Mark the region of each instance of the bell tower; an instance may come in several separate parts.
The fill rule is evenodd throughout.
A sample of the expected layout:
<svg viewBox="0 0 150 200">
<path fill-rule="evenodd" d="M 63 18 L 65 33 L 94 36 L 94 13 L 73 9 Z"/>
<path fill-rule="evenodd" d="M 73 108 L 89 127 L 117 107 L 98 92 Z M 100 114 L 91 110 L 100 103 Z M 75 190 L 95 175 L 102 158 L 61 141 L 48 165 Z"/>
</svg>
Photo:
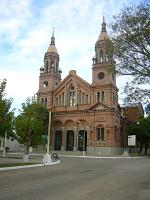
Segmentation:
<svg viewBox="0 0 150 200">
<path fill-rule="evenodd" d="M 113 107 L 117 107 L 118 102 L 117 93 L 118 90 L 116 86 L 116 74 L 115 69 L 112 63 L 114 63 L 112 55 L 112 43 L 107 33 L 105 20 L 103 16 L 103 21 L 101 27 L 101 31 L 97 41 L 95 45 L 95 55 L 92 60 L 93 60 L 92 71 L 92 86 L 97 90 L 95 95 L 102 96 L 102 98 L 98 97 L 95 98 L 99 99 L 103 99 L 103 102 L 107 105 Z"/>
<path fill-rule="evenodd" d="M 39 85 L 38 98 L 40 102 L 44 105 L 49 108 L 52 104 L 52 92 L 57 86 L 61 81 L 61 74 L 62 72 L 60 68 L 59 67 L 59 56 L 56 48 L 55 43 L 54 31 L 53 31 L 50 44 L 47 51 L 44 56 L 44 68 L 43 65 L 40 69 Z"/>
</svg>

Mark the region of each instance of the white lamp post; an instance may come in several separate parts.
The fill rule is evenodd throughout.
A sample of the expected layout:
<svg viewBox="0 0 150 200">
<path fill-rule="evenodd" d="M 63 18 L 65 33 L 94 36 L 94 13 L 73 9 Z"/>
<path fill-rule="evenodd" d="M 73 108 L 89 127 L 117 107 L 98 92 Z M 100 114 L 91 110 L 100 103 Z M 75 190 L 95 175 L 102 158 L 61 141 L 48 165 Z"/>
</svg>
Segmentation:
<svg viewBox="0 0 150 200">
<path fill-rule="evenodd" d="M 49 153 L 50 140 L 50 136 L 51 124 L 51 111 L 49 111 L 49 118 L 48 131 L 47 145 L 47 150 L 46 154 L 45 154 L 43 159 L 43 163 L 46 165 L 50 164 L 52 162 L 51 155 Z"/>
</svg>

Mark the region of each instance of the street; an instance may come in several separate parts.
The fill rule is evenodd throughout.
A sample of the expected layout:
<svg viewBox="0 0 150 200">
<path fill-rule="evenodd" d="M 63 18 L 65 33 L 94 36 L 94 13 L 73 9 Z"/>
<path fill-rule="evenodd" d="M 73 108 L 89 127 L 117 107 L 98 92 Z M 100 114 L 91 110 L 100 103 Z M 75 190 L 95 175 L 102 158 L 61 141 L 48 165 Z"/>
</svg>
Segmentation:
<svg viewBox="0 0 150 200">
<path fill-rule="evenodd" d="M 0 172 L 0 200 L 102 200 L 150 200 L 150 158 L 144 158 L 128 159 L 124 158 L 110 159 L 74 158 L 67 158 L 61 157 L 61 163 L 57 165 L 15 170 L 5 171 Z"/>
</svg>

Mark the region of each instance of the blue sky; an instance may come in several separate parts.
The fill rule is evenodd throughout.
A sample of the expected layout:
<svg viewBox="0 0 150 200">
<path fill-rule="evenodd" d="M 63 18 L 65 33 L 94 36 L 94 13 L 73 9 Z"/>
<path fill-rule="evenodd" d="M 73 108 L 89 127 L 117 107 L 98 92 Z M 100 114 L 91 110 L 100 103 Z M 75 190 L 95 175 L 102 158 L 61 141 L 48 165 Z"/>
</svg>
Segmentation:
<svg viewBox="0 0 150 200">
<path fill-rule="evenodd" d="M 109 24 L 111 23 L 113 15 L 119 13 L 120 9 L 128 5 L 136 4 L 143 1 L 141 0 L 64 0 L 0 0 L 0 79 L 7 78 L 7 90 L 6 90 L 8 97 L 13 97 L 13 107 L 20 108 L 21 103 L 25 102 L 26 99 L 36 93 L 38 89 L 39 70 L 43 63 L 44 54 L 49 46 L 53 26 L 55 30 L 56 47 L 60 56 L 60 67 L 62 70 L 62 78 L 68 75 L 69 70 L 73 69 L 77 70 L 77 74 L 90 83 L 92 76 L 91 70 L 92 64 L 92 58 L 94 54 L 94 46 L 100 32 L 101 27 L 102 17 L 104 15 L 108 25 L 107 29 L 109 34 Z M 120 92 L 125 83 L 125 78 L 119 78 L 117 79 Z"/>
</svg>

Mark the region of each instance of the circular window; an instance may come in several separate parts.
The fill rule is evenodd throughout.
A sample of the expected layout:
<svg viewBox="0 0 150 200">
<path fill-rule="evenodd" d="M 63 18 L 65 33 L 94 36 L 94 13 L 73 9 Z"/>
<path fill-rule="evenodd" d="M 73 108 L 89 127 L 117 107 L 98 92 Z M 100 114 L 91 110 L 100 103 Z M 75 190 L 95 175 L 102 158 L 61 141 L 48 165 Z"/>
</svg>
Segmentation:
<svg viewBox="0 0 150 200">
<path fill-rule="evenodd" d="M 99 73 L 98 74 L 98 79 L 100 79 L 100 80 L 104 78 L 105 76 L 106 75 L 102 72 L 101 72 Z"/>
<path fill-rule="evenodd" d="M 44 81 L 43 84 L 44 87 L 46 88 L 48 85 L 48 81 Z"/>
</svg>

